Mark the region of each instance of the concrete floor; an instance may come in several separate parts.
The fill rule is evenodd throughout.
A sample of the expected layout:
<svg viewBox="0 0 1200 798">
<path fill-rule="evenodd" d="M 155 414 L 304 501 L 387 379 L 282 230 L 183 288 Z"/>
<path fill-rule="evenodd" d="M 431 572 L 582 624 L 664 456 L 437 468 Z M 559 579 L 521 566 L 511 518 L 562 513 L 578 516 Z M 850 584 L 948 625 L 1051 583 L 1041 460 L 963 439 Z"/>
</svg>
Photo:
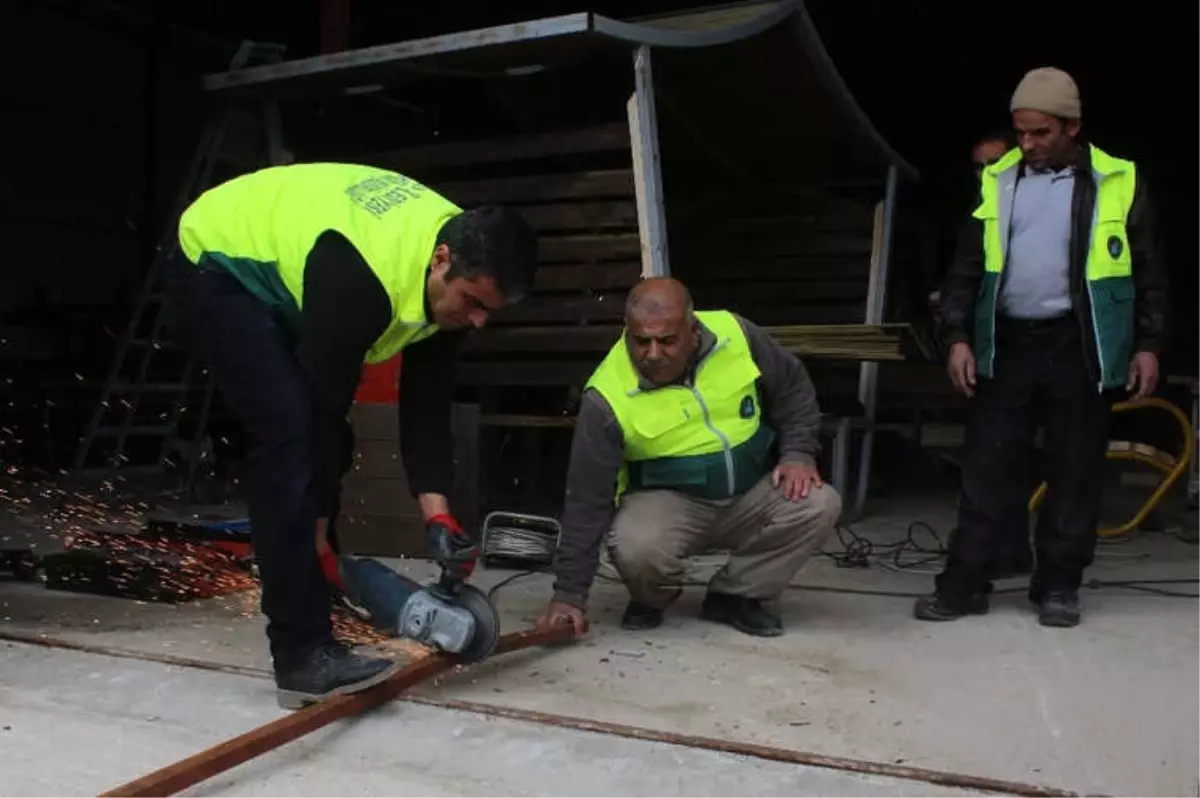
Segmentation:
<svg viewBox="0 0 1200 798">
<path fill-rule="evenodd" d="M 188 790 L 185 795 L 859 795 L 951 795 L 963 793 L 922 783 L 798 766 L 723 753 L 553 727 L 407 703 L 392 703 L 358 719 L 323 729 Z M 263 686 L 250 678 L 10 643 L 2 652 L 4 683 L 0 687 L 0 745 L 6 766 L 0 794 L 26 796 L 96 794 L 281 716 L 282 712 L 263 700 Z M 63 758 L 63 751 L 87 751 L 86 756 Z"/>
<path fill-rule="evenodd" d="M 1085 624 L 1074 630 L 1042 629 L 1020 593 L 997 596 L 992 614 L 940 626 L 911 619 L 911 597 L 869 593 L 918 594 L 930 589 L 930 574 L 874 568 L 840 568 L 821 557 L 800 573 L 798 588 L 780 602 L 789 634 L 774 640 L 758 640 L 695 619 L 703 590 L 689 589 L 659 631 L 631 635 L 615 626 L 626 597 L 619 585 L 601 581 L 595 590 L 592 634 L 574 646 L 501 657 L 418 691 L 423 697 L 456 699 L 810 752 L 1044 785 L 1093 794 L 1200 795 L 1197 602 L 1107 586 L 1084 591 Z M 329 733 L 331 752 L 396 764 L 362 769 L 372 781 L 322 783 L 327 792 L 578 793 L 583 782 L 571 774 L 601 773 L 611 794 L 743 794 L 932 793 L 929 783 L 839 782 L 840 773 L 585 734 L 402 704 L 383 710 L 376 735 L 374 716 Z M 56 685 L 72 684 L 73 703 L 94 701 L 96 716 L 66 723 L 71 702 L 58 705 L 73 747 L 102 744 L 111 753 L 78 771 L 54 772 L 55 750 L 22 743 L 24 792 L 98 790 L 100 777 L 118 781 L 276 716 L 269 683 L 77 654 L 3 651 L 4 684 L 11 689 L 13 671 L 40 684 L 16 711 L 51 710 Z M 177 608 L 53 592 L 34 585 L 0 584 L 0 630 L 33 631 L 82 642 L 265 668 L 260 620 L 236 597 Z M 1164 535 L 1146 535 L 1102 547 L 1090 579 L 1195 579 L 1197 548 Z M 134 718 L 121 721 L 121 734 L 105 740 L 107 704 L 90 694 L 115 690 L 112 683 L 152 685 L 145 714 L 166 717 L 178 696 L 236 694 L 203 721 L 180 721 L 167 736 Z M 504 729 L 495 740 L 520 739 L 488 770 L 459 759 L 423 771 L 421 757 L 389 752 L 401 715 L 422 719 L 422 739 L 405 743 L 441 752 L 456 733 L 486 743 L 488 730 Z M 309 763 L 289 749 L 247 767 L 241 781 L 206 788 L 246 793 L 289 792 L 318 786 L 302 778 Z M 858 525 L 855 531 L 879 542 L 902 538 L 909 518 L 922 518 L 941 531 L 953 525 L 948 507 L 906 502 Z M 539 574 L 510 584 L 496 595 L 507 630 L 526 626 L 549 598 L 549 578 Z M 528 763 L 547 755 L 564 758 L 563 777 L 534 772 Z M 588 765 L 603 756 L 644 758 L 644 767 Z M 70 668 L 93 668 L 105 690 L 90 689 Z M 688 780 L 692 768 L 737 780 Z M 510 574 L 483 570 L 477 582 L 485 587 Z M 431 573 L 426 564 L 409 562 L 399 567 L 417 576 Z M 710 559 L 696 563 L 700 580 L 715 567 Z M 157 742 L 145 752 L 134 741 L 137 733 Z M 91 767 L 109 768 L 83 786 Z M 50 657 L 22 667 L 27 657 Z M 267 763 L 288 763 L 281 773 Z"/>
</svg>

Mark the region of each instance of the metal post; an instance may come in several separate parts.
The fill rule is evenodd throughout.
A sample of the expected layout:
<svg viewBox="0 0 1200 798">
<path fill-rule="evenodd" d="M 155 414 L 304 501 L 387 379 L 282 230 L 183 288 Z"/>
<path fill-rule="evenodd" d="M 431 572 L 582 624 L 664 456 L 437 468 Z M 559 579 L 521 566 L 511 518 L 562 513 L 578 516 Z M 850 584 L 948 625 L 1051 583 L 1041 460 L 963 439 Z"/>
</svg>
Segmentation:
<svg viewBox="0 0 1200 798">
<path fill-rule="evenodd" d="M 670 274 L 664 201 L 650 47 L 642 44 L 634 52 L 635 91 L 629 106 L 631 137 L 639 220 L 643 252 L 643 276 L 666 276 Z"/>
<path fill-rule="evenodd" d="M 878 223 L 877 232 L 870 270 L 865 324 L 882 324 L 886 303 L 886 294 L 892 242 L 898 175 L 897 167 L 893 165 L 888 168 L 884 200 Z M 869 486 L 877 404 L 879 362 L 870 361 L 861 363 L 858 398 L 864 409 L 864 429 L 855 499 L 851 515 L 854 519 L 861 516 L 865 503 Z"/>
</svg>

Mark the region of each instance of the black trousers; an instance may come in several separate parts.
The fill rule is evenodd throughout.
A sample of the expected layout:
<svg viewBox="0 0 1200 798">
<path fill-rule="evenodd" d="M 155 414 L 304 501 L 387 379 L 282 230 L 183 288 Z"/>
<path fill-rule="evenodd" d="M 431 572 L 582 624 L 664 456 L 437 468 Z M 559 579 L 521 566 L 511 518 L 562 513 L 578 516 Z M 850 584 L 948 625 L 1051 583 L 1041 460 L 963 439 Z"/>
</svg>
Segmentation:
<svg viewBox="0 0 1200 798">
<path fill-rule="evenodd" d="M 951 542 L 947 564 L 936 580 L 938 592 L 948 600 L 990 591 L 989 569 L 1002 543 L 1006 512 L 1028 499 L 1030 438 L 1040 425 L 1045 431 L 1042 470 L 1048 485 L 1048 494 L 1041 508 L 1035 536 L 1036 568 L 1031 584 L 1031 596 L 1038 598 L 1047 590 L 1077 590 L 1084 571 L 1093 561 L 1112 398 L 1099 392 L 1086 370 L 1078 322 L 1071 315 L 1058 320 L 1029 322 L 1000 318 L 997 322 L 997 354 L 993 378 L 980 380 L 971 406 L 964 443 L 959 529 Z"/>
<path fill-rule="evenodd" d="M 178 256 L 167 264 L 165 321 L 171 335 L 194 352 L 210 370 L 222 399 L 244 426 L 249 442 L 242 488 L 251 521 L 251 540 L 262 583 L 261 607 L 268 620 L 267 634 L 276 668 L 288 669 L 313 648 L 332 640 L 329 588 L 319 566 L 315 548 L 316 507 L 309 491 L 313 473 L 309 431 L 311 418 L 308 387 L 295 356 L 295 339 L 273 312 L 224 270 L 192 267 Z"/>
</svg>

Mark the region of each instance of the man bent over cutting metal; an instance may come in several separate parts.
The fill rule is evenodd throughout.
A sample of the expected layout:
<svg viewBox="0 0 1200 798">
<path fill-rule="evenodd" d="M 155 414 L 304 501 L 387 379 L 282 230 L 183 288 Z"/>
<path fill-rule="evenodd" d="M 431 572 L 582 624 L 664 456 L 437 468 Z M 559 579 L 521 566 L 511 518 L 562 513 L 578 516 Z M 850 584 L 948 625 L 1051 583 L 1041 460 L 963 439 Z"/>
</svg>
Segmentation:
<svg viewBox="0 0 1200 798">
<path fill-rule="evenodd" d="M 820 416 L 814 388 L 802 363 L 758 326 L 727 311 L 694 311 L 688 290 L 678 281 L 659 277 L 641 282 L 628 296 L 624 334 L 588 381 L 575 431 L 568 473 L 562 532 L 555 560 L 555 594 L 539 626 L 571 622 L 581 634 L 586 628 L 587 597 L 598 567 L 600 545 L 607 532 L 612 559 L 632 597 L 620 624 L 631 631 L 660 626 L 665 610 L 681 593 L 689 556 L 717 548 L 732 550 L 729 560 L 709 583 L 701 615 L 759 637 L 782 634 L 782 621 L 763 603 L 779 597 L 797 572 L 830 535 L 842 509 L 840 495 L 822 480 L 816 466 Z"/>
<path fill-rule="evenodd" d="M 208 365 L 225 402 L 244 425 L 251 441 L 245 483 L 254 550 L 262 580 L 262 604 L 281 706 L 291 708 L 335 694 L 358 691 L 386 679 L 398 666 L 388 660 L 358 656 L 333 639 L 327 581 L 337 586 L 336 538 L 330 525 L 337 515 L 341 476 L 348 467 L 349 412 L 364 363 L 384 362 L 404 350 L 399 402 L 401 455 L 411 490 L 419 501 L 438 562 L 465 578 L 474 566 L 476 543 L 455 522 L 446 499 L 452 482 L 451 409 L 456 351 L 469 329 L 483 326 L 491 312 L 519 299 L 531 286 L 536 266 L 536 237 L 513 211 L 488 206 L 465 212 L 427 187 L 399 174 L 367 166 L 321 163 L 273 167 L 237 178 L 205 192 L 183 214 L 168 279 L 168 318 L 175 334 Z"/>
</svg>

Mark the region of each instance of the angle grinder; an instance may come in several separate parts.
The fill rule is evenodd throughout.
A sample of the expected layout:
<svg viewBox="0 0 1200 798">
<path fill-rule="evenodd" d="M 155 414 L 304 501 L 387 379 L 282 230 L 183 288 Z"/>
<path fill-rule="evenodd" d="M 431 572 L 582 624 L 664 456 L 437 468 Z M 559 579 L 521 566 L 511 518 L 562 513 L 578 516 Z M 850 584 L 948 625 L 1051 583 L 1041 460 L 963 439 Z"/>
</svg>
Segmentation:
<svg viewBox="0 0 1200 798">
<path fill-rule="evenodd" d="M 493 652 L 500 637 L 500 618 L 494 606 L 483 591 L 443 574 L 435 583 L 425 586 L 370 558 L 341 555 L 338 560 L 339 573 L 346 598 L 361 611 L 372 626 L 391 637 L 405 638 L 450 654 L 466 663 L 482 660 Z"/>
</svg>

